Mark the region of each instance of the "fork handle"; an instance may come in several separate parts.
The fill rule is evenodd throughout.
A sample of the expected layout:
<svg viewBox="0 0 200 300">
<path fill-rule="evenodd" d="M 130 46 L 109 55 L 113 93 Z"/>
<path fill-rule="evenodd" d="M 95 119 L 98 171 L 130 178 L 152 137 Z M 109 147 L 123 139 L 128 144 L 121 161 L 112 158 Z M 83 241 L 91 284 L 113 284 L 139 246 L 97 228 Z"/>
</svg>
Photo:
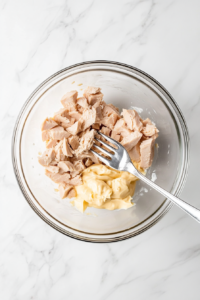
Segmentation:
<svg viewBox="0 0 200 300">
<path fill-rule="evenodd" d="M 200 210 L 196 208 L 184 201 L 176 197 L 159 186 L 147 178 L 143 175 L 140 173 L 138 171 L 136 176 L 135 172 L 136 171 L 130 173 L 132 173 L 133 174 L 150 186 L 170 200 L 183 210 L 198 222 L 200 223 Z"/>
</svg>

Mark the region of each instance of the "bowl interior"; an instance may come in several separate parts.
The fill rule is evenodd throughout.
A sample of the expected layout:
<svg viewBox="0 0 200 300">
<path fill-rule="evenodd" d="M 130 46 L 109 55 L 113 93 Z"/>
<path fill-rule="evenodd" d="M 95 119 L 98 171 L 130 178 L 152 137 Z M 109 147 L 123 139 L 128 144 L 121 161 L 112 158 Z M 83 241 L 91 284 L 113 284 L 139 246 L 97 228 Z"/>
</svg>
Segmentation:
<svg viewBox="0 0 200 300">
<path fill-rule="evenodd" d="M 85 240 L 90 240 L 94 238 L 99 241 L 107 238 L 111 241 L 121 237 L 126 238 L 143 231 L 156 221 L 169 208 L 170 202 L 142 182 L 138 180 L 135 194 L 133 200 L 136 205 L 127 210 L 108 211 L 88 208 L 83 215 L 71 205 L 69 199 L 60 200 L 58 192 L 56 191 L 57 185 L 44 175 L 44 169 L 37 161 L 38 154 L 44 151 L 45 146 L 41 139 L 40 127 L 43 120 L 47 117 L 53 116 L 54 112 L 61 108 L 60 98 L 68 91 L 75 89 L 82 95 L 83 91 L 88 85 L 100 86 L 104 95 L 104 101 L 111 103 L 118 107 L 128 109 L 133 108 L 137 110 L 143 119 L 149 117 L 156 125 L 160 132 L 157 141 L 158 145 L 155 149 L 155 155 L 153 163 L 146 176 L 155 181 L 159 185 L 176 195 L 183 184 L 187 167 L 187 150 L 186 139 L 184 133 L 185 128 L 183 120 L 174 102 L 161 86 L 148 76 L 138 70 L 118 65 L 98 63 L 94 64 L 88 63 L 73 67 L 59 72 L 48 79 L 32 94 L 22 110 L 17 123 L 14 138 L 14 166 L 19 184 L 26 198 L 35 211 L 47 222 L 55 228 L 66 234 Z"/>
</svg>

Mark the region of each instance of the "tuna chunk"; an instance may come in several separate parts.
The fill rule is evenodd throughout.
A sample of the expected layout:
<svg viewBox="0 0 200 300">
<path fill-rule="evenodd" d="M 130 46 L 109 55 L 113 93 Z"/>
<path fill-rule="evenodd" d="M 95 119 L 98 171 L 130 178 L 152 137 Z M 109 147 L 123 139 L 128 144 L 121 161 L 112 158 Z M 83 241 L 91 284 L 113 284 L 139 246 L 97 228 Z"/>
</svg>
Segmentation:
<svg viewBox="0 0 200 300">
<path fill-rule="evenodd" d="M 85 166 L 88 167 L 92 165 L 93 163 L 93 161 L 89 158 L 87 158 L 85 162 Z"/>
<path fill-rule="evenodd" d="M 111 114 L 110 116 L 106 117 L 104 117 L 100 120 L 101 124 L 102 124 L 107 127 L 109 127 L 112 131 L 114 127 L 118 118 L 118 115 L 116 114 Z"/>
<path fill-rule="evenodd" d="M 80 120 L 75 122 L 74 124 L 66 129 L 69 133 L 73 135 L 77 135 L 81 130 L 82 132 L 82 117 Z"/>
<path fill-rule="evenodd" d="M 83 153 L 78 155 L 77 159 L 82 160 L 80 159 L 89 158 L 96 164 L 99 164 L 100 162 L 96 156 L 91 152 L 89 151 L 87 151 Z"/>
<path fill-rule="evenodd" d="M 103 97 L 103 94 L 101 93 L 97 93 L 99 94 L 92 95 L 88 95 L 88 96 L 87 100 L 88 98 L 88 103 L 91 105 L 93 105 L 97 102 L 102 101 Z"/>
<path fill-rule="evenodd" d="M 68 107 L 69 105 L 72 106 L 70 105 L 75 105 L 76 103 L 77 98 L 78 94 L 78 92 L 74 90 L 74 91 L 69 92 L 64 95 L 61 100 L 61 102 L 64 107 Z"/>
<path fill-rule="evenodd" d="M 144 119 L 146 120 L 142 120 L 143 126 L 146 126 L 147 124 L 152 125 L 152 123 L 150 119 L 148 118 Z"/>
<path fill-rule="evenodd" d="M 154 135 L 159 132 L 157 128 L 152 124 L 153 125 L 147 124 L 144 128 L 143 126 L 142 132 L 144 135 L 150 137 Z"/>
<path fill-rule="evenodd" d="M 117 114 L 120 119 L 120 115 L 118 110 L 111 104 L 106 104 L 105 106 L 104 104 L 103 112 L 103 116 L 110 116 L 112 114 Z"/>
<path fill-rule="evenodd" d="M 68 197 L 69 192 L 73 189 L 73 186 L 68 184 L 61 183 L 60 185 L 59 183 L 59 192 L 61 199 L 63 199 L 67 197 Z"/>
<path fill-rule="evenodd" d="M 116 134 L 120 134 L 124 137 L 125 137 L 131 134 L 131 132 L 127 127 L 125 122 L 124 119 L 119 119 L 116 123 L 113 130 Z"/>
<path fill-rule="evenodd" d="M 96 112 L 95 108 L 91 108 L 93 109 L 89 109 L 84 112 L 80 120 L 82 123 L 82 131 L 84 131 L 85 130 L 96 122 Z"/>
<path fill-rule="evenodd" d="M 150 167 L 152 163 L 154 154 L 154 141 L 151 137 L 150 139 L 145 140 L 141 143 L 140 147 L 141 159 L 140 166 L 145 169 Z"/>
<path fill-rule="evenodd" d="M 82 179 L 80 175 L 78 175 L 76 176 L 69 181 L 70 184 L 74 186 L 81 185 L 82 183 Z"/>
<path fill-rule="evenodd" d="M 72 151 L 69 145 L 67 140 L 64 138 L 63 145 L 63 149 L 62 150 L 64 155 L 68 157 L 72 157 L 73 156 Z"/>
<path fill-rule="evenodd" d="M 74 118 L 76 122 L 77 121 L 81 118 L 82 114 L 81 114 L 77 111 L 72 111 L 70 113 L 69 111 L 69 115 L 73 118 Z"/>
<path fill-rule="evenodd" d="M 142 129 L 143 125 L 138 114 L 135 110 L 129 110 L 123 109 L 122 114 L 127 125 L 127 127 L 131 130 L 136 130 L 140 131 Z"/>
<path fill-rule="evenodd" d="M 57 124 L 53 119 L 49 118 L 46 118 L 42 124 L 41 128 L 42 132 L 44 130 L 49 130 L 57 126 L 58 126 L 58 122 Z"/>
<path fill-rule="evenodd" d="M 87 97 L 88 95 L 100 93 L 101 92 L 101 88 L 97 87 L 94 87 L 88 86 L 87 89 L 86 88 L 83 94 L 87 99 Z"/>
<path fill-rule="evenodd" d="M 100 132 L 108 136 L 110 136 L 111 130 L 110 129 L 106 127 L 102 127 L 102 130 L 101 128 Z"/>
<path fill-rule="evenodd" d="M 82 97 L 77 100 L 77 104 L 84 108 L 89 108 L 89 106 L 86 98 L 84 97 Z"/>
<path fill-rule="evenodd" d="M 98 102 L 97 102 L 93 105 L 93 109 L 95 109 L 96 113 L 96 121 L 98 124 L 103 117 L 102 111 L 103 107 L 103 106 L 99 100 Z"/>
<path fill-rule="evenodd" d="M 60 161 L 58 164 L 58 166 L 61 170 L 63 172 L 70 172 L 75 171 L 75 168 L 73 164 L 69 161 Z"/>
<path fill-rule="evenodd" d="M 79 137 L 77 136 L 70 136 L 72 137 L 68 138 L 68 142 L 72 149 L 75 150 L 79 147 Z"/>
<path fill-rule="evenodd" d="M 47 169 L 45 170 L 47 170 L 52 173 L 59 173 L 59 167 L 55 166 L 49 166 L 45 168 Z"/>
<path fill-rule="evenodd" d="M 46 150 L 41 157 L 38 158 L 38 162 L 43 166 L 48 166 L 55 158 L 56 154 L 54 150 L 55 149 L 48 149 L 50 150 Z"/>
<path fill-rule="evenodd" d="M 54 114 L 54 120 L 59 123 L 65 128 L 72 126 L 74 124 L 75 120 L 76 119 L 72 118 L 73 117 L 69 115 L 70 113 L 70 111 L 67 109 L 65 108 L 58 111 L 58 112 Z"/>
<path fill-rule="evenodd" d="M 50 132 L 49 130 L 45 130 L 43 131 L 42 132 L 42 141 L 47 141 L 51 139 Z"/>
<path fill-rule="evenodd" d="M 61 140 L 65 138 L 67 138 L 71 135 L 66 131 L 65 131 L 63 127 L 59 126 L 60 127 L 56 127 L 50 130 L 50 135 L 52 139 Z"/>
<path fill-rule="evenodd" d="M 135 146 L 128 152 L 130 157 L 133 161 L 138 162 L 140 161 L 140 143 L 139 143 Z"/>
<path fill-rule="evenodd" d="M 71 199 L 72 198 L 76 197 L 76 192 L 74 188 L 70 190 L 67 196 L 67 197 Z"/>
<path fill-rule="evenodd" d="M 93 129 L 99 130 L 100 128 L 100 124 L 98 123 L 94 123 L 92 126 Z"/>
<path fill-rule="evenodd" d="M 111 134 L 111 138 L 112 138 L 117 141 L 120 142 L 121 136 L 122 135 L 118 134 L 113 130 Z"/>
<path fill-rule="evenodd" d="M 46 148 L 49 149 L 55 147 L 57 143 L 57 140 L 51 140 L 46 143 Z"/>
<path fill-rule="evenodd" d="M 77 156 L 85 151 L 90 150 L 93 145 L 94 141 L 94 138 L 95 132 L 93 128 L 91 131 L 87 132 L 82 136 L 80 140 L 80 144 L 78 148 L 75 152 L 76 156 Z"/>
<path fill-rule="evenodd" d="M 133 132 L 129 135 L 123 138 L 123 141 L 122 139 L 121 143 L 125 148 L 128 152 L 129 151 L 138 143 L 142 136 L 142 133 L 141 133 L 137 131 L 136 131 L 134 132 Z"/>
<path fill-rule="evenodd" d="M 52 173 L 45 169 L 45 175 L 49 177 L 50 179 L 56 183 L 63 183 L 61 182 L 69 183 L 70 179 L 70 174 L 66 173 L 62 174 L 58 173 Z"/>
</svg>

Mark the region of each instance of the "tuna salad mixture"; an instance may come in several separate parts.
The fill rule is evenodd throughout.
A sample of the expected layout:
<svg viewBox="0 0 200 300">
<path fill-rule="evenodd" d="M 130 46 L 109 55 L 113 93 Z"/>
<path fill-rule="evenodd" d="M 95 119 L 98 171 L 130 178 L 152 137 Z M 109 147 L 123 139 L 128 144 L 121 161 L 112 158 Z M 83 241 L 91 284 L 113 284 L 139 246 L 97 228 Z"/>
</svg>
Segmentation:
<svg viewBox="0 0 200 300">
<path fill-rule="evenodd" d="M 42 155 L 38 158 L 39 163 L 45 168 L 45 174 L 53 181 L 58 184 L 59 193 L 61 198 L 72 198 L 77 196 L 77 186 L 83 185 L 82 172 L 94 164 L 97 165 L 103 165 L 98 159 L 90 150 L 93 146 L 95 134 L 100 140 L 104 139 L 96 132 L 99 131 L 121 143 L 125 147 L 134 163 L 142 170 L 150 167 L 153 160 L 155 139 L 158 137 L 158 130 L 154 124 L 148 118 L 143 121 L 136 111 L 124 109 L 120 113 L 118 108 L 111 104 L 108 104 L 103 101 L 103 95 L 100 87 L 88 87 L 84 92 L 82 97 L 78 97 L 78 92 L 74 90 L 65 94 L 61 100 L 62 108 L 51 118 L 46 118 L 42 124 L 41 128 L 42 132 L 42 141 L 46 142 L 46 149 Z M 109 190 L 111 196 L 113 190 Z M 100 153 L 95 147 L 95 151 Z M 94 207 L 99 206 L 95 203 Z M 107 197 L 104 197 L 104 203 Z M 82 207 L 80 210 L 85 211 Z"/>
</svg>

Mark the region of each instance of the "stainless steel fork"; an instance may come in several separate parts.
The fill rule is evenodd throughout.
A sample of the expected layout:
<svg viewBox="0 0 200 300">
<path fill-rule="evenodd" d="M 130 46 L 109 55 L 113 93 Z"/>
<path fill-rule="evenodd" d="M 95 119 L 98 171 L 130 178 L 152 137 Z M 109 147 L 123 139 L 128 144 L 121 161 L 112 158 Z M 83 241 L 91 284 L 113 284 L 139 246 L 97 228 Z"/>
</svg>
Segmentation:
<svg viewBox="0 0 200 300">
<path fill-rule="evenodd" d="M 113 139 L 105 135 L 98 131 L 98 134 L 111 143 L 117 147 L 115 148 L 108 144 L 103 141 L 96 138 L 94 138 L 112 152 L 112 153 L 106 150 L 96 144 L 92 145 L 103 153 L 110 157 L 110 160 L 104 157 L 98 153 L 91 149 L 90 151 L 99 158 L 99 160 L 106 164 L 108 166 L 121 171 L 127 171 L 140 179 L 170 200 L 183 210 L 192 217 L 198 222 L 200 223 L 200 210 L 196 208 L 182 200 L 176 197 L 165 190 L 147 178 L 136 169 L 131 160 L 128 153 L 124 147 L 119 143 Z"/>
</svg>

